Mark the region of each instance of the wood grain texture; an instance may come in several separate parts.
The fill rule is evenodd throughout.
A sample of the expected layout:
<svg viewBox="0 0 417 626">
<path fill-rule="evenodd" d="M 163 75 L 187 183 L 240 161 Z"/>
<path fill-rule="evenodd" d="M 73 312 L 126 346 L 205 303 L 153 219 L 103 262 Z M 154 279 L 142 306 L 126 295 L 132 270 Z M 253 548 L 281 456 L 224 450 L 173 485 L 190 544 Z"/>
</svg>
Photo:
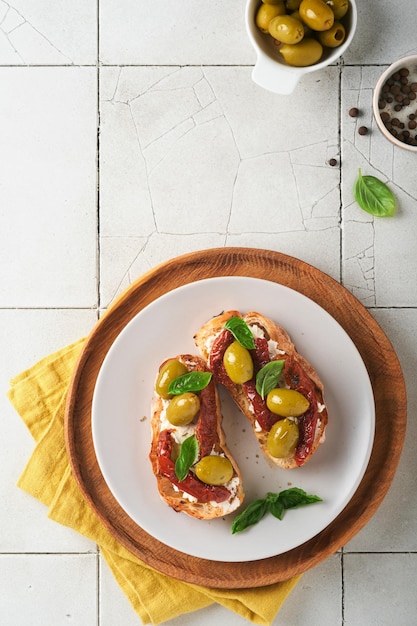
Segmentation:
<svg viewBox="0 0 417 626">
<path fill-rule="evenodd" d="M 369 520 L 380 505 L 390 486 L 399 461 L 406 430 L 406 391 L 401 367 L 391 343 L 368 311 L 339 283 L 317 269 L 293 257 L 267 250 L 246 248 L 217 248 L 188 254 L 166 262 L 142 276 L 118 298 L 92 331 L 81 354 L 70 385 L 65 421 L 66 446 L 73 473 L 83 494 L 111 534 L 135 556 L 162 573 L 184 581 L 216 588 L 246 588 L 263 586 L 287 579 L 316 565 L 345 545 Z M 144 531 L 124 512 L 107 487 L 95 457 L 91 428 L 91 407 L 95 384 L 101 365 L 111 345 L 127 323 L 147 305 L 170 290 L 195 281 L 218 276 L 245 276 L 270 280 L 298 291 L 317 303 L 335 318 L 353 340 L 366 366 L 373 388 L 376 412 L 376 428 L 373 448 L 367 470 L 351 501 L 333 522 L 319 534 L 304 544 L 286 553 L 266 559 L 240 563 L 209 561 L 189 556 L 162 544 Z"/>
</svg>

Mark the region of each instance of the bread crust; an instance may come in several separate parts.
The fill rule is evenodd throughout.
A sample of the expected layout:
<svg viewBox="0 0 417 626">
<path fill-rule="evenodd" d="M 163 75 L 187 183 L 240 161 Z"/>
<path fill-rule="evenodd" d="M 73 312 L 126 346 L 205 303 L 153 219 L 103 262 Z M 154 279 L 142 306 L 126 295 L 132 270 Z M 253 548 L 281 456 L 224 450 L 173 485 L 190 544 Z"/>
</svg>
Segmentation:
<svg viewBox="0 0 417 626">
<path fill-rule="evenodd" d="M 212 379 L 208 386 L 200 394 L 202 408 L 190 427 L 178 427 L 170 425 L 164 419 L 165 409 L 170 400 L 164 400 L 155 392 L 152 402 L 151 436 L 151 448 L 149 456 L 161 499 L 174 510 L 202 520 L 206 520 L 224 516 L 230 514 L 240 506 L 244 498 L 241 473 L 238 466 L 226 444 L 226 437 L 222 425 L 222 416 L 216 383 Z M 183 437 L 194 429 L 198 429 L 199 421 L 202 417 L 204 397 L 207 401 L 206 406 L 211 406 L 210 411 L 214 411 L 215 432 L 211 431 L 210 445 L 214 454 L 221 454 L 228 458 L 233 467 L 233 474 L 232 483 L 227 483 L 224 487 L 231 486 L 230 497 L 226 500 L 219 502 L 212 500 L 205 502 L 200 501 L 181 488 L 181 484 L 175 485 L 163 472 L 161 468 L 161 442 L 164 437 L 168 442 L 176 437 Z M 208 371 L 206 364 L 201 357 L 188 354 L 183 354 L 172 357 L 186 365 L 188 371 Z M 190 475 L 194 478 L 191 467 Z M 200 437 L 196 432 L 197 439 Z"/>
<path fill-rule="evenodd" d="M 275 458 L 268 452 L 267 445 L 268 430 L 261 428 L 254 413 L 253 406 L 244 391 L 244 387 L 227 379 L 225 386 L 236 404 L 249 421 L 261 448 L 268 459 L 283 469 L 292 469 L 305 464 L 314 454 L 325 438 L 325 430 L 328 420 L 328 414 L 324 399 L 324 386 L 313 366 L 302 356 L 298 353 L 288 333 L 280 325 L 257 312 L 252 311 L 242 315 L 239 311 L 230 310 L 213 318 L 203 325 L 194 336 L 195 343 L 210 369 L 214 366 L 211 360 L 213 344 L 217 337 L 223 332 L 225 324 L 231 317 L 241 317 L 250 327 L 257 326 L 266 339 L 276 343 L 277 354 L 271 357 L 271 361 L 281 359 L 292 363 L 295 368 L 300 368 L 311 383 L 311 393 L 314 397 L 312 399 L 320 410 L 315 427 L 314 438 L 305 457 L 300 460 L 297 451 L 285 458 Z"/>
</svg>

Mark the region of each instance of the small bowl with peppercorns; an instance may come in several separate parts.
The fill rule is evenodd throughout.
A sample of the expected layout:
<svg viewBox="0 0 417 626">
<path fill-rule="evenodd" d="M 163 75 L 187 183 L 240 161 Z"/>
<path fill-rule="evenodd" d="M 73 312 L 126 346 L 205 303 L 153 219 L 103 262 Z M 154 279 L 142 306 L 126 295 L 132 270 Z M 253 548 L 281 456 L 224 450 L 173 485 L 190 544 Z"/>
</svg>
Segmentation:
<svg viewBox="0 0 417 626">
<path fill-rule="evenodd" d="M 373 96 L 373 110 L 375 119 L 379 128 L 385 137 L 396 146 L 412 151 L 417 152 L 417 55 L 411 55 L 400 59 L 392 64 L 383 72 L 376 85 Z"/>
</svg>

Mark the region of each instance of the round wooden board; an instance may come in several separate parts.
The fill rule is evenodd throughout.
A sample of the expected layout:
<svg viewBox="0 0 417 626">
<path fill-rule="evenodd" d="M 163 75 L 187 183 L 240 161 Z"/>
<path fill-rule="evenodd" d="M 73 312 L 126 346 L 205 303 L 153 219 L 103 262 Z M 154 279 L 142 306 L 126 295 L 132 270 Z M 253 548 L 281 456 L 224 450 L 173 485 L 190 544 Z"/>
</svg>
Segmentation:
<svg viewBox="0 0 417 626">
<path fill-rule="evenodd" d="M 97 324 L 85 344 L 71 382 L 66 410 L 65 429 L 67 451 L 75 478 L 86 499 L 112 535 L 135 556 L 158 571 L 183 581 L 215 588 L 248 588 L 273 584 L 304 572 L 335 552 L 353 537 L 368 521 L 380 505 L 392 481 L 400 457 L 406 429 L 406 390 L 400 364 L 391 344 L 382 330 L 367 310 L 348 291 L 332 278 L 306 263 L 283 254 L 267 250 L 246 248 L 218 248 L 191 253 L 166 262 L 139 278 L 115 302 Z M 331 314 L 350 336 L 360 353 L 369 374 L 374 394 L 376 413 L 375 439 L 367 470 L 351 501 L 332 523 L 311 540 L 290 551 L 271 558 L 239 563 L 212 561 L 190 556 L 164 545 L 145 532 L 129 517 L 114 498 L 103 478 L 94 451 L 91 427 L 91 409 L 95 383 L 102 363 L 113 342 L 127 323 L 141 310 L 160 296 L 187 283 L 218 276 L 244 276 L 265 279 L 287 286 L 305 295 Z"/>
</svg>

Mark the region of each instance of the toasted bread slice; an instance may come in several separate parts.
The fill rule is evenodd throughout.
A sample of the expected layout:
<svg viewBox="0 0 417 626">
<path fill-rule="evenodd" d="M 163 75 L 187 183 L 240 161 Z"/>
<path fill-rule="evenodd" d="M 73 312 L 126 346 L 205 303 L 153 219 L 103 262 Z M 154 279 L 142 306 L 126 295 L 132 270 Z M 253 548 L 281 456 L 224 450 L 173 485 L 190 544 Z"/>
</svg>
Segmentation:
<svg viewBox="0 0 417 626">
<path fill-rule="evenodd" d="M 215 381 L 212 379 L 208 385 L 198 393 L 200 404 L 199 412 L 191 423 L 185 426 L 174 426 L 167 420 L 166 413 L 167 408 L 172 399 L 164 399 L 155 392 L 152 404 L 152 417 L 151 421 L 152 435 L 150 458 L 161 498 L 169 506 L 178 512 L 182 512 L 199 519 L 211 519 L 224 516 L 236 510 L 243 501 L 244 495 L 240 471 L 226 444 L 226 439 L 222 424 L 222 417 L 219 398 Z M 219 485 L 210 485 L 198 479 L 194 472 L 195 464 L 206 456 L 224 457 L 230 461 L 233 471 L 232 476 L 226 483 Z M 175 460 L 182 442 L 195 433 L 198 443 L 198 457 L 191 467 L 186 478 L 180 481 L 175 474 Z M 186 354 L 173 357 L 184 364 L 189 372 L 197 371 L 208 372 L 207 367 L 201 357 Z"/>
<path fill-rule="evenodd" d="M 222 313 L 205 323 L 195 335 L 194 339 L 202 357 L 206 360 L 216 382 L 226 387 L 237 405 L 250 422 L 262 450 L 271 461 L 283 469 L 292 469 L 303 465 L 311 458 L 325 438 L 325 430 L 328 420 L 328 414 L 324 399 L 324 387 L 317 373 L 310 363 L 298 353 L 288 333 L 278 324 L 257 312 L 249 312 L 244 315 L 234 310 Z M 283 458 L 271 456 L 267 444 L 268 435 L 274 423 L 283 418 L 274 414 L 267 408 L 266 401 L 256 392 L 255 381 L 256 374 L 266 362 L 281 359 L 285 362 L 279 386 L 293 389 L 303 394 L 309 400 L 309 408 L 302 416 L 290 418 L 299 427 L 299 437 L 295 450 Z M 256 349 L 250 351 L 254 364 L 254 376 L 252 380 L 242 384 L 237 384 L 231 381 L 226 372 L 223 362 L 224 351 L 234 338 L 230 331 L 224 328 L 226 323 L 231 317 L 241 317 L 250 328 L 255 339 Z"/>
</svg>

